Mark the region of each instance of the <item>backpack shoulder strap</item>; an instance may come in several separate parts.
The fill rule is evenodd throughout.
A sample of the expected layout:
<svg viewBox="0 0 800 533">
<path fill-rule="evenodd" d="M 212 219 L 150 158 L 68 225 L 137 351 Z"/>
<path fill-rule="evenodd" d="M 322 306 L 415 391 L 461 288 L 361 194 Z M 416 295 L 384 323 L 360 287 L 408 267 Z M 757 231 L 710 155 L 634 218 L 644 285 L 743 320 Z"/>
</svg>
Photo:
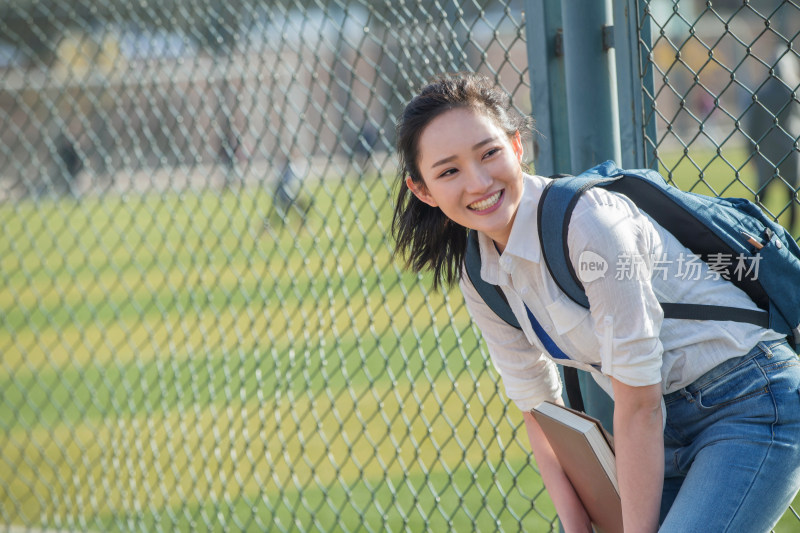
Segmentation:
<svg viewBox="0 0 800 533">
<path fill-rule="evenodd" d="M 481 297 L 491 310 L 508 324 L 517 329 L 521 329 L 520 325 L 512 311 L 506 298 L 500 287 L 490 284 L 483 280 L 480 274 L 481 266 L 481 260 L 477 232 L 473 230 L 469 230 L 467 238 L 467 246 L 464 267 L 469 278 L 475 288 Z"/>
<path fill-rule="evenodd" d="M 563 177 L 550 181 L 543 191 L 539 203 L 537 224 L 544 262 L 557 285 L 569 298 L 585 308 L 589 307 L 588 298 L 569 258 L 567 235 L 569 224 L 575 205 L 583 192 L 599 184 L 606 184 L 620 177 L 579 176 Z"/>
</svg>

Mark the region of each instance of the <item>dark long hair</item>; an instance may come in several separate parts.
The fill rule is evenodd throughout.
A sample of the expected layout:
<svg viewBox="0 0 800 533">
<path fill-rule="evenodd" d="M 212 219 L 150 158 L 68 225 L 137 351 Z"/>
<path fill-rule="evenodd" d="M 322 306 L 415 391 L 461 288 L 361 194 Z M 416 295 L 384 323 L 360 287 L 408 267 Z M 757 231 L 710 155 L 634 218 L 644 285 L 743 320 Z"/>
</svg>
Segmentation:
<svg viewBox="0 0 800 533">
<path fill-rule="evenodd" d="M 418 167 L 419 139 L 424 129 L 439 115 L 453 109 L 468 108 L 488 116 L 510 137 L 518 132 L 525 137 L 533 130 L 533 119 L 523 116 L 512 107 L 508 96 L 487 77 L 471 73 L 445 74 L 433 79 L 407 104 L 397 123 L 398 187 L 391 230 L 396 242 L 396 254 L 405 258 L 406 266 L 417 272 L 429 269 L 433 274 L 433 286 L 435 290 L 443 283 L 448 286 L 459 280 L 466 250 L 467 229 L 447 218 L 439 208 L 430 206 L 419 200 L 408 187 L 405 180 L 408 175 L 417 186 L 426 187 Z"/>
</svg>

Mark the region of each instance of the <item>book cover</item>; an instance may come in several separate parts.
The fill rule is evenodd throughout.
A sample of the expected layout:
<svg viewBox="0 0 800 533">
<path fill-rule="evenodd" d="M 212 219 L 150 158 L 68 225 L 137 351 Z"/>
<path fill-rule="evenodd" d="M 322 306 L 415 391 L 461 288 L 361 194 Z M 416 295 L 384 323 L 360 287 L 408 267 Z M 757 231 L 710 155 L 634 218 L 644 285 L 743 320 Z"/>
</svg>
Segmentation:
<svg viewBox="0 0 800 533">
<path fill-rule="evenodd" d="M 553 449 L 565 473 L 575 489 L 590 517 L 597 531 L 604 533 L 623 533 L 621 504 L 616 476 L 613 442 L 597 420 L 571 409 L 548 402 L 544 402 L 530 411 L 541 427 Z"/>
</svg>

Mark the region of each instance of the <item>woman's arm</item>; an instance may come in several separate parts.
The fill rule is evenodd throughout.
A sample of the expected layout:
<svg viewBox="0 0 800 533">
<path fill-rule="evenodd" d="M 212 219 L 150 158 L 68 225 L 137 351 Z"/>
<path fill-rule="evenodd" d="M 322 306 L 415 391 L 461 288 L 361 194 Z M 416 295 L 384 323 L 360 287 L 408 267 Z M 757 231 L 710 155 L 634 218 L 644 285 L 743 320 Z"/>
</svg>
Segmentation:
<svg viewBox="0 0 800 533">
<path fill-rule="evenodd" d="M 524 419 L 530 443 L 540 472 L 549 495 L 555 506 L 565 531 L 570 532 L 591 532 L 592 528 L 588 515 L 571 484 L 562 469 L 551 447 L 538 423 L 531 413 L 524 412 Z"/>
<path fill-rule="evenodd" d="M 664 475 L 664 453 L 661 402 L 661 385 L 637 386 L 626 385 L 612 378 L 615 399 L 614 422 L 614 437 L 617 473 L 622 505 L 624 531 L 647 532 L 657 532 Z"/>
</svg>

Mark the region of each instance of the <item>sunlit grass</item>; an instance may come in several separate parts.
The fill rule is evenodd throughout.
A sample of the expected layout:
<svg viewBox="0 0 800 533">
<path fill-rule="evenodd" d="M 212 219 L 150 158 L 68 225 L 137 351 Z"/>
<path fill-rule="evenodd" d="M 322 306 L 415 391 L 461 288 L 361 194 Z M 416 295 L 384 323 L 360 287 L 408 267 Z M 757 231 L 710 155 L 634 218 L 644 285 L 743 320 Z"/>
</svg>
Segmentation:
<svg viewBox="0 0 800 533">
<path fill-rule="evenodd" d="M 166 529 L 217 524 L 221 531 L 255 507 L 254 521 L 240 524 L 259 531 L 258 522 L 311 527 L 329 515 L 356 528 L 358 521 L 408 523 L 519 523 L 553 515 L 545 496 L 532 506 L 542 487 L 515 432 L 519 416 L 507 417 L 497 383 L 460 302 L 420 288 L 426 283 L 400 271 L 392 260 L 386 229 L 390 207 L 385 182 L 319 188 L 305 225 L 291 218 L 285 226 L 270 220 L 269 192 L 260 189 L 146 197 L 44 201 L 0 208 L 0 217 L 10 229 L 0 242 L 0 293 L 3 409 L 0 413 L 0 508 L 4 522 L 111 530 L 158 524 Z M 368 490 L 376 494 L 363 502 L 351 501 L 351 495 Z M 462 500 L 474 502 L 474 511 L 460 508 Z"/>
</svg>

